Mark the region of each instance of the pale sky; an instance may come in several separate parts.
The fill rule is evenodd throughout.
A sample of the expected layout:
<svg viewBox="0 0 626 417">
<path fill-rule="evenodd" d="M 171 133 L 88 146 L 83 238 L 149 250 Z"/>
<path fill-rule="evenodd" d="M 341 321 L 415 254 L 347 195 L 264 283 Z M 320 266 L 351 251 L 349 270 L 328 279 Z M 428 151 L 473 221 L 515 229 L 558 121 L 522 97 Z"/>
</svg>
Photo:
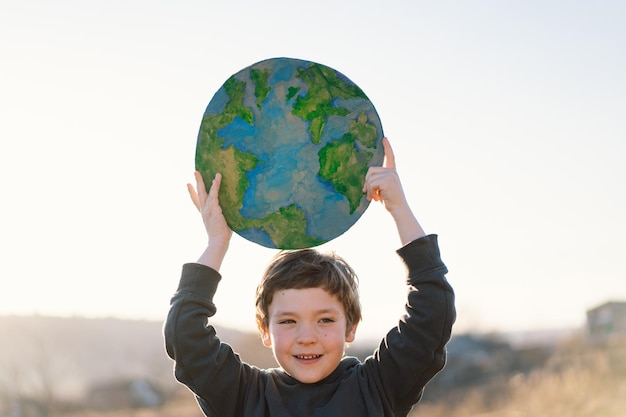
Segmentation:
<svg viewBox="0 0 626 417">
<path fill-rule="evenodd" d="M 0 189 L 2 193 L 0 224 L 0 314 L 82 315 L 164 320 L 184 262 L 196 261 L 206 242 L 203 224 L 187 195 L 186 183 L 193 180 L 196 137 L 203 112 L 211 97 L 229 76 L 260 60 L 281 56 L 315 61 L 336 69 L 357 83 L 374 103 L 397 156 L 398 168 L 408 199 L 427 233 L 438 233 L 444 261 L 457 294 L 458 321 L 454 331 L 513 331 L 583 326 L 586 310 L 609 300 L 626 300 L 624 261 L 626 249 L 626 3 L 622 1 L 364 1 L 344 2 L 242 1 L 77 1 L 1 0 L 0 5 Z M 394 252 L 400 244 L 391 219 L 380 205 L 372 205 L 361 219 L 343 235 L 320 248 L 342 254 L 360 275 L 364 320 L 359 331 L 361 337 L 379 337 L 395 324 L 405 302 L 404 270 Z M 264 266 L 275 252 L 235 236 L 222 269 L 223 279 L 216 298 L 218 323 L 254 331 L 253 292 Z"/>
</svg>

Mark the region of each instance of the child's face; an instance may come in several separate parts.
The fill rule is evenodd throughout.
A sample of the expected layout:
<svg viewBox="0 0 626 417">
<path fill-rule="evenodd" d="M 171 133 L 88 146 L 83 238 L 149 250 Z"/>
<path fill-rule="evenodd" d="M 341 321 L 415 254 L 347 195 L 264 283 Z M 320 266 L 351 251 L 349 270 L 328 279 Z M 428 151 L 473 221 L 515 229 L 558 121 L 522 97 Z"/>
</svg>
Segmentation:
<svg viewBox="0 0 626 417">
<path fill-rule="evenodd" d="M 346 317 L 344 308 L 337 298 L 321 288 L 279 290 L 275 293 L 268 309 L 269 317 L 269 329 L 261 329 L 263 343 L 267 346 L 271 346 L 276 360 L 287 373 L 302 383 L 312 383 L 320 381 L 334 371 L 344 354 L 345 343 L 354 341 L 356 325 L 350 329 L 346 328 Z"/>
</svg>

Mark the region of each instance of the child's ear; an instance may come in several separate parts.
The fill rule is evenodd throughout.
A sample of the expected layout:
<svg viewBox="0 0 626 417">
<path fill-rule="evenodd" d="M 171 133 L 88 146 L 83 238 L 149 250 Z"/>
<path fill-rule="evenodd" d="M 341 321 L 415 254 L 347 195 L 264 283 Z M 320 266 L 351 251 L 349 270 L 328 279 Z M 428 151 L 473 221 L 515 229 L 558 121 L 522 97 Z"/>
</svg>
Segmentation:
<svg viewBox="0 0 626 417">
<path fill-rule="evenodd" d="M 273 346 L 272 345 L 271 336 L 270 338 L 269 332 L 267 329 L 263 329 L 261 332 L 261 336 L 262 340 L 264 346 L 269 347 Z"/>
<path fill-rule="evenodd" d="M 346 343 L 351 343 L 355 340 L 355 336 L 357 328 L 357 324 L 354 324 L 351 329 L 348 330 L 346 334 Z"/>
<path fill-rule="evenodd" d="M 257 319 L 257 327 L 259 332 L 261 336 L 263 345 L 267 347 L 271 347 L 272 345 L 271 339 L 268 328 L 264 326 L 261 320 Z"/>
</svg>

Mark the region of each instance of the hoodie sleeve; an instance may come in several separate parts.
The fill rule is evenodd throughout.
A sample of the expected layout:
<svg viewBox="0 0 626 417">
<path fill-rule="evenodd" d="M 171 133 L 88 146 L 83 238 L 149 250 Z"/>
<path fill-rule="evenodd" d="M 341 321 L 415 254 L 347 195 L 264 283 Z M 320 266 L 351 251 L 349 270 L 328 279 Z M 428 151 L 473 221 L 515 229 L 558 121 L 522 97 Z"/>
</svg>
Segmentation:
<svg viewBox="0 0 626 417">
<path fill-rule="evenodd" d="M 171 301 L 171 306 L 164 328 L 166 351 L 175 362 L 175 375 L 178 380 L 189 388 L 197 397 L 200 405 L 207 415 L 237 416 L 236 405 L 242 403 L 242 389 L 251 373 L 251 367 L 243 363 L 227 344 L 222 343 L 217 336 L 214 327 L 208 323 L 208 318 L 213 316 L 216 311 L 213 298 L 221 277 L 219 273 L 211 268 L 200 264 L 184 264 L 178 289 Z"/>
<path fill-rule="evenodd" d="M 448 271 L 441 259 L 436 235 L 429 235 L 411 242 L 397 251 L 408 269 L 408 294 L 405 312 L 396 327 L 389 331 L 372 358 L 367 361 L 367 366 L 371 368 L 383 397 L 388 400 L 392 409 L 400 414 L 406 414 L 421 397 L 424 386 L 444 367 L 446 359 L 445 347 L 450 338 L 452 326 L 455 320 L 454 293 L 445 276 Z"/>
</svg>

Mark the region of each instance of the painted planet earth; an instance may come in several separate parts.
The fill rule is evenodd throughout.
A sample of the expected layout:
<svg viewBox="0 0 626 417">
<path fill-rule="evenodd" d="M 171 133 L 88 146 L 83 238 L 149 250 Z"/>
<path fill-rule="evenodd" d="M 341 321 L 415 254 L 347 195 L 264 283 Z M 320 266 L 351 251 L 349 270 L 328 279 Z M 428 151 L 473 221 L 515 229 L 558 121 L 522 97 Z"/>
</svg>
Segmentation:
<svg viewBox="0 0 626 417">
<path fill-rule="evenodd" d="M 369 203 L 362 191 L 365 175 L 369 167 L 382 164 L 384 153 L 382 145 L 383 132 L 380 120 L 372 103 L 359 87 L 340 72 L 318 63 L 290 58 L 274 58 L 255 63 L 231 76 L 214 95 L 204 113 L 197 140 L 195 165 L 208 187 L 217 172 L 223 174 L 219 197 L 221 206 L 229 227 L 242 237 L 269 248 L 294 249 L 317 246 L 333 239 L 344 233 L 361 217 Z"/>
</svg>

